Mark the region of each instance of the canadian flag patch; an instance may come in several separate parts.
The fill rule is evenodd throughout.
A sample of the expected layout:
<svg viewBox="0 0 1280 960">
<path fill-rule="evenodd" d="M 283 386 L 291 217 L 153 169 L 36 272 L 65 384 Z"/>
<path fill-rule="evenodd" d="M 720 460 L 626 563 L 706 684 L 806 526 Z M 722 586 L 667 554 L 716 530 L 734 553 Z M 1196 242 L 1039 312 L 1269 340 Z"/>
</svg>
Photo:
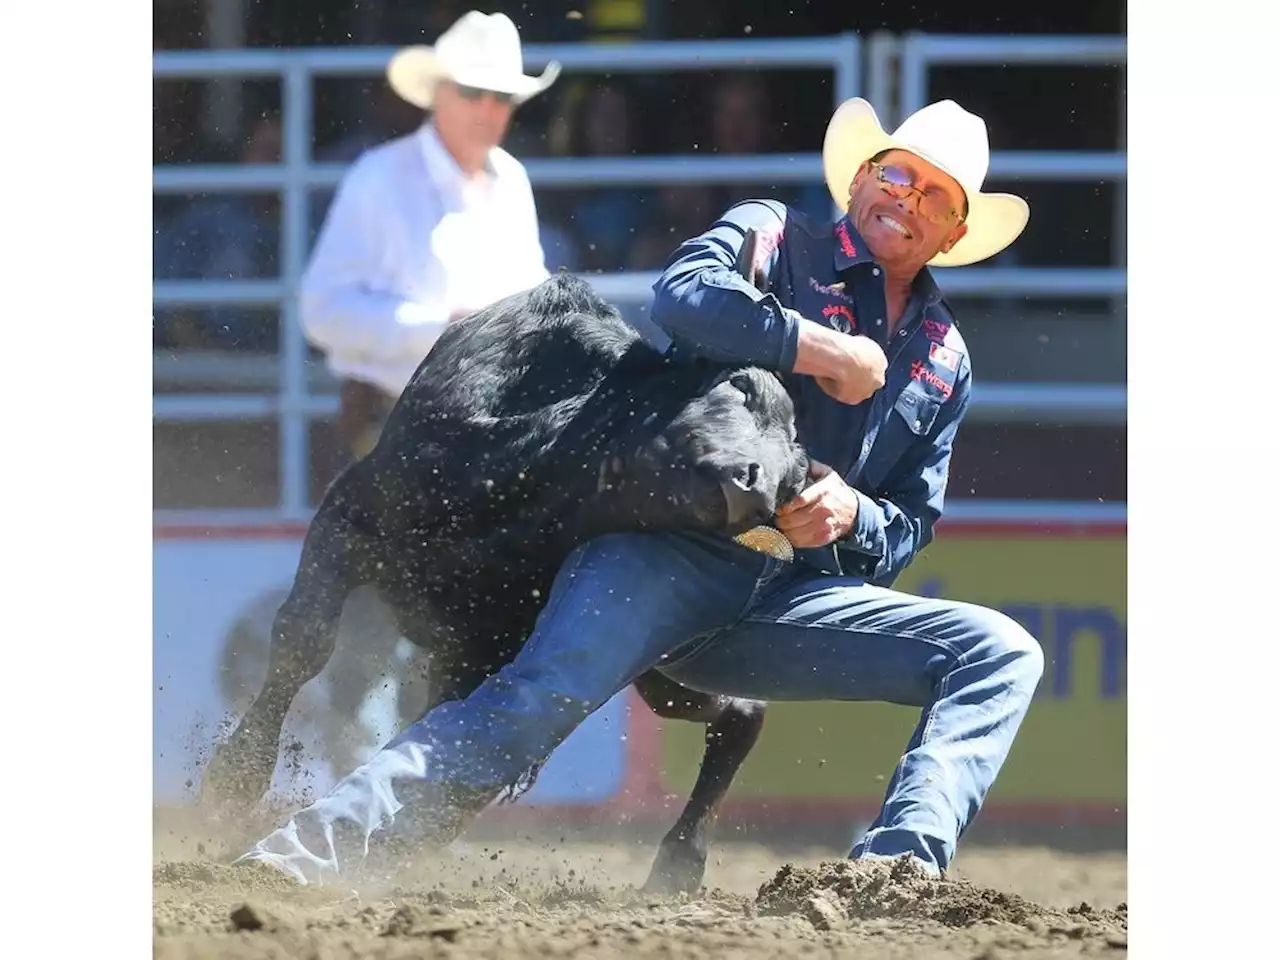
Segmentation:
<svg viewBox="0 0 1280 960">
<path fill-rule="evenodd" d="M 930 360 L 939 364 L 954 372 L 958 371 L 959 357 L 957 352 L 951 349 L 936 343 L 930 343 Z"/>
</svg>

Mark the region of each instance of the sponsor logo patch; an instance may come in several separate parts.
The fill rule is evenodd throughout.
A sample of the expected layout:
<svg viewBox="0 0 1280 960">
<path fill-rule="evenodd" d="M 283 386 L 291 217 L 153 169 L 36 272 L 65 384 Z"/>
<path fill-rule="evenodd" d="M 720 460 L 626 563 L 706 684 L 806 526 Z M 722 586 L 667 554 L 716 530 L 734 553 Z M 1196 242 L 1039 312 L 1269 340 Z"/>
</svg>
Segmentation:
<svg viewBox="0 0 1280 960">
<path fill-rule="evenodd" d="M 840 245 L 841 249 L 845 256 L 851 259 L 858 257 L 857 247 L 853 244 L 847 222 L 841 221 L 836 228 L 836 232 Z"/>
<path fill-rule="evenodd" d="M 814 278 L 810 276 L 809 283 L 810 288 L 816 292 L 848 302 L 852 302 L 852 297 L 845 292 L 845 284 L 842 282 L 830 285 L 826 285 L 821 283 Z"/>
<path fill-rule="evenodd" d="M 953 391 L 952 385 L 933 371 L 922 361 L 913 361 L 910 374 L 913 379 L 935 388 L 941 393 L 943 400 L 949 399 Z"/>
<path fill-rule="evenodd" d="M 945 339 L 951 328 L 951 324 L 946 322 L 929 319 L 926 318 L 923 322 L 923 328 L 927 338 L 936 343 L 942 343 Z"/>
<path fill-rule="evenodd" d="M 930 344 L 929 356 L 931 361 L 935 362 L 953 372 L 958 372 L 959 356 L 956 351 L 941 345 L 935 342 Z"/>
<path fill-rule="evenodd" d="M 856 323 L 855 318 L 850 308 L 843 304 L 830 304 L 823 307 L 822 312 L 823 316 L 828 319 L 837 330 L 844 333 L 850 333 L 855 329 Z"/>
</svg>

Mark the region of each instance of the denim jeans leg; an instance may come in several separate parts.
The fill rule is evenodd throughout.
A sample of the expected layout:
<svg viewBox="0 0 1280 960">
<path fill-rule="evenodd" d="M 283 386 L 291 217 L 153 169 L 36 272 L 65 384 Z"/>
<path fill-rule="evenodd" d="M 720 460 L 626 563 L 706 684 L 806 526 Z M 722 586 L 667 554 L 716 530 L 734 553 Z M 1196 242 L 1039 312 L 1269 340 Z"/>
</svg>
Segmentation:
<svg viewBox="0 0 1280 960">
<path fill-rule="evenodd" d="M 548 756 L 586 717 L 671 652 L 737 620 L 748 607 L 763 577 L 778 564 L 729 541 L 673 535 L 620 534 L 599 538 L 576 550 L 562 567 L 531 637 L 514 661 L 490 677 L 465 699 L 441 704 L 405 730 L 374 757 L 336 785 L 330 794 L 298 813 L 289 824 L 264 839 L 242 858 L 270 861 L 306 883 L 366 858 L 374 836 L 420 833 L 448 840 L 469 816 L 535 762 Z"/>
<path fill-rule="evenodd" d="M 910 853 L 932 872 L 944 871 L 954 855 L 957 842 L 976 815 L 1008 753 L 1044 670 L 1041 646 L 1017 622 L 999 612 L 969 603 L 911 596 L 851 578 L 795 576 L 762 597 L 738 626 L 718 636 L 688 657 L 661 669 L 674 680 L 696 689 L 773 701 L 847 700 L 888 702 L 923 707 L 920 721 L 892 777 L 880 815 L 850 853 L 855 857 L 892 857 Z"/>
</svg>

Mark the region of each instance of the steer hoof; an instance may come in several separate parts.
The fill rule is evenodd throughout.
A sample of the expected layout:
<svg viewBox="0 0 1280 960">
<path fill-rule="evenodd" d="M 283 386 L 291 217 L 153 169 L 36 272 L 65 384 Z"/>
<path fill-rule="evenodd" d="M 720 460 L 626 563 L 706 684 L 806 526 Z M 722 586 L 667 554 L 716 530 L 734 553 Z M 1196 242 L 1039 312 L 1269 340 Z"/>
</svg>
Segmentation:
<svg viewBox="0 0 1280 960">
<path fill-rule="evenodd" d="M 220 809 L 233 816 L 239 816 L 256 805 L 269 788 L 276 761 L 274 751 L 265 750 L 248 738 L 234 735 L 231 739 L 218 748 L 208 763 L 201 779 L 199 802 L 202 807 Z"/>
<path fill-rule="evenodd" d="M 697 842 L 690 838 L 673 833 L 666 837 L 661 844 L 647 880 L 643 888 L 645 892 L 666 895 L 685 893 L 696 893 L 702 885 L 705 874 L 707 854 L 706 844 Z"/>
</svg>

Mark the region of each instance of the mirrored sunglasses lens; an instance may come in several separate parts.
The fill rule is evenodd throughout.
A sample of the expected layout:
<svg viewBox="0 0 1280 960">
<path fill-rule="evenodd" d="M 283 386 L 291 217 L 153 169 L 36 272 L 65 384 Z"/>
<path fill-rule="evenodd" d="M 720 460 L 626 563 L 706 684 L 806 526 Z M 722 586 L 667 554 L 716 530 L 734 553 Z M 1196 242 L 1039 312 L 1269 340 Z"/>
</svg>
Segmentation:
<svg viewBox="0 0 1280 960">
<path fill-rule="evenodd" d="M 902 188 L 909 188 L 913 186 L 913 181 L 910 173 L 902 168 L 894 166 L 886 166 L 881 168 L 881 177 L 884 182 L 895 187 Z"/>
<path fill-rule="evenodd" d="M 485 97 L 489 97 L 503 104 L 513 102 L 515 96 L 508 93 L 489 90 L 482 88 L 461 85 L 457 85 L 458 92 L 464 99 L 475 101 Z"/>
</svg>

